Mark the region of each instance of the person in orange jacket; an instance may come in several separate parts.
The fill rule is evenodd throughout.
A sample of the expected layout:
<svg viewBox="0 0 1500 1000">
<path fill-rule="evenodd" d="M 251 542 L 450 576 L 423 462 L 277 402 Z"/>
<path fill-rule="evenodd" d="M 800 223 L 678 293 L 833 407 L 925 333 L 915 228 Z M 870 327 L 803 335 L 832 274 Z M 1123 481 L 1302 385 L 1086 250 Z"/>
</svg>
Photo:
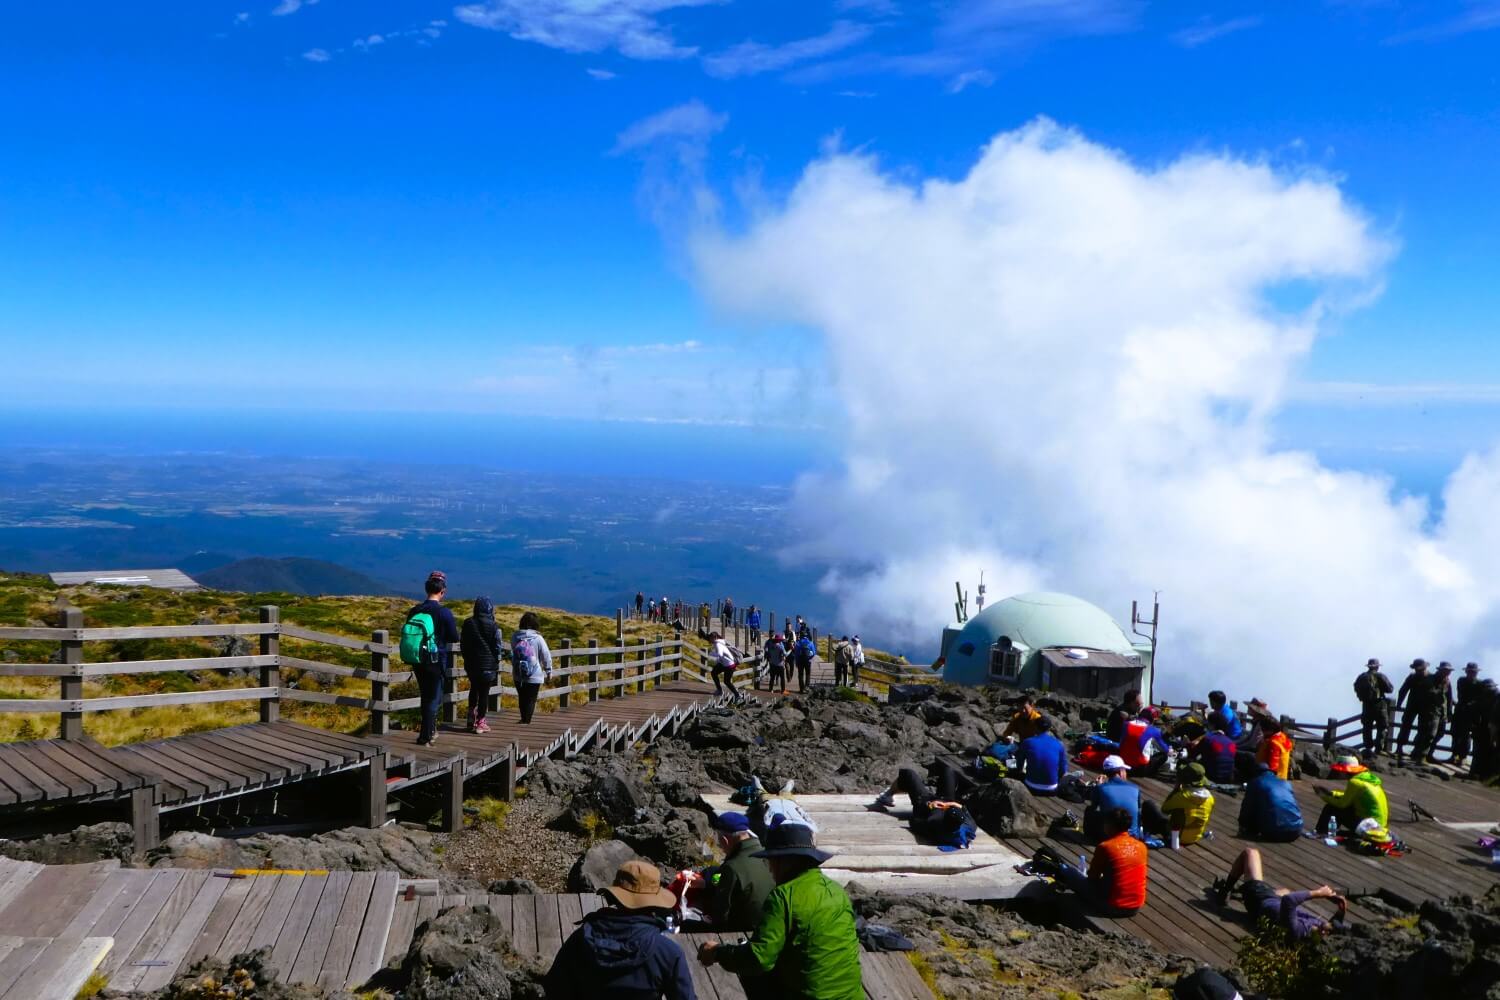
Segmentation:
<svg viewBox="0 0 1500 1000">
<path fill-rule="evenodd" d="M 1293 752 L 1293 742 L 1277 719 L 1262 715 L 1258 720 L 1262 731 L 1262 740 L 1256 752 L 1256 761 L 1266 765 L 1269 770 L 1282 780 L 1288 780 Z"/>
</svg>

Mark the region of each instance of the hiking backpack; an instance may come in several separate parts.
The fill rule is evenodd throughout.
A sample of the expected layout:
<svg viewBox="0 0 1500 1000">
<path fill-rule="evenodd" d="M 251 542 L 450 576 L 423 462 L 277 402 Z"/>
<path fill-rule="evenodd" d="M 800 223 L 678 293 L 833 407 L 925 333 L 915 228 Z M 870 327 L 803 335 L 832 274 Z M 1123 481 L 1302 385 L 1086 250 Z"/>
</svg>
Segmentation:
<svg viewBox="0 0 1500 1000">
<path fill-rule="evenodd" d="M 513 635 L 511 646 L 512 670 L 519 683 L 531 675 L 533 663 L 539 665 L 539 660 L 533 639 L 528 635 Z"/>
<path fill-rule="evenodd" d="M 437 645 L 435 637 L 435 625 L 431 613 L 421 612 L 411 615 L 403 624 L 400 633 L 399 652 L 400 660 L 405 664 L 412 666 L 424 666 L 437 662 Z"/>
</svg>

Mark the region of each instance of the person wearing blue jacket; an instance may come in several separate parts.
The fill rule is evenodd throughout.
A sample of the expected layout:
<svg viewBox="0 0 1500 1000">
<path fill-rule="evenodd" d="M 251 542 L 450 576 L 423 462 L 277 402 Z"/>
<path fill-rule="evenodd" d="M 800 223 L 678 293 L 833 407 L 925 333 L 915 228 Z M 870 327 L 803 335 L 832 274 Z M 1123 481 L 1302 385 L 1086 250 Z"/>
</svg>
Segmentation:
<svg viewBox="0 0 1500 1000">
<path fill-rule="evenodd" d="M 613 885 L 603 890 L 613 904 L 588 914 L 563 944 L 542 983 L 549 1000 L 697 1000 L 686 957 L 680 946 L 667 934 L 668 927 L 664 918 L 676 905 L 676 897 L 663 887 L 656 864 L 639 859 L 626 862 L 617 872 Z"/>
<path fill-rule="evenodd" d="M 1020 742 L 1016 755 L 1020 767 L 1023 782 L 1033 794 L 1048 796 L 1056 794 L 1062 776 L 1066 773 L 1068 762 L 1066 747 L 1052 732 L 1052 720 L 1044 715 L 1035 724 L 1036 734 Z"/>
<path fill-rule="evenodd" d="M 1139 787 L 1128 780 L 1129 767 L 1119 755 L 1109 755 L 1103 762 L 1104 777 L 1092 790 L 1091 803 L 1085 810 L 1083 821 L 1085 837 L 1095 843 L 1103 837 L 1103 817 L 1115 809 L 1123 809 L 1128 815 L 1130 823 L 1128 833 L 1139 840 L 1141 836 L 1139 820 L 1141 792 Z"/>
<path fill-rule="evenodd" d="M 1292 842 L 1302 834 L 1303 819 L 1290 782 L 1279 778 L 1266 764 L 1260 763 L 1256 777 L 1247 784 L 1238 822 L 1241 836 L 1272 842 Z"/>
<path fill-rule="evenodd" d="M 1226 693 L 1219 690 L 1209 691 L 1210 717 L 1222 720 L 1223 724 L 1223 731 L 1231 741 L 1239 741 L 1243 733 L 1243 726 L 1236 712 L 1228 706 Z"/>
</svg>

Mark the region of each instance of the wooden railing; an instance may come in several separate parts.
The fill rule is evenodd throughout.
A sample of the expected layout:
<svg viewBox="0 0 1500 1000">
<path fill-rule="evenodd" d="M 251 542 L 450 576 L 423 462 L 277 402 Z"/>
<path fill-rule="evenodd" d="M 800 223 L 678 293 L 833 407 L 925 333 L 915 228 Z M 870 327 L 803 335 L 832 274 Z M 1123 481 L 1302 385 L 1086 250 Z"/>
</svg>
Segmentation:
<svg viewBox="0 0 1500 1000">
<path fill-rule="evenodd" d="M 391 657 L 399 652 L 386 630 L 377 630 L 364 640 L 281 623 L 279 607 L 261 607 L 259 623 L 170 626 L 85 628 L 80 609 L 63 608 L 60 628 L 0 627 L 0 641 L 40 641 L 60 644 L 59 663 L 0 663 L 0 676 L 59 679 L 57 699 L 0 699 L 0 713 L 59 713 L 62 739 L 83 739 L 85 713 L 197 703 L 257 700 L 261 721 L 276 721 L 282 700 L 367 710 L 371 734 L 388 732 L 390 712 L 420 708 L 420 697 L 390 698 L 391 685 L 415 679 L 413 673 Z M 590 701 L 656 686 L 683 674 L 684 649 L 692 649 L 679 634 L 650 641 L 617 638 L 615 645 L 601 646 L 596 639 L 576 648 L 566 638 L 553 651 L 552 680 L 538 692 L 538 701 L 555 699 L 561 708 L 580 698 Z M 254 654 L 84 663 L 84 648 L 87 643 L 122 640 L 256 637 L 260 649 Z M 84 679 L 115 675 L 217 670 L 255 670 L 258 682 L 250 686 L 122 696 L 84 696 Z M 282 671 L 288 669 L 370 681 L 370 697 L 306 690 L 284 682 Z M 282 638 L 369 654 L 369 667 L 357 667 L 282 653 Z M 468 694 L 456 685 L 466 672 L 456 666 L 446 672 L 440 704 L 445 721 L 455 721 Z M 493 700 L 517 694 L 502 663 L 499 681 L 490 694 Z M 454 664 L 462 660 L 456 644 L 450 649 Z"/>
<path fill-rule="evenodd" d="M 1316 739 L 1327 749 L 1343 744 L 1361 745 L 1363 738 L 1362 715 L 1356 714 L 1346 718 L 1329 717 L 1321 723 L 1303 722 L 1283 716 L 1278 716 L 1289 721 L 1289 728 L 1294 739 Z M 1387 698 L 1389 724 L 1380 751 L 1389 753 L 1400 730 L 1400 721 L 1393 699 Z M 1185 706 L 1173 706 L 1162 703 L 1159 707 L 1175 712 L 1206 714 L 1209 709 L 1208 703 L 1195 701 Z M 1452 752 L 1452 720 L 1449 719 L 1439 740 L 1431 749 L 1448 753 Z M 1250 713 L 1239 711 L 1237 702 L 1231 700 L 1228 705 L 1246 725 L 1254 722 Z"/>
</svg>

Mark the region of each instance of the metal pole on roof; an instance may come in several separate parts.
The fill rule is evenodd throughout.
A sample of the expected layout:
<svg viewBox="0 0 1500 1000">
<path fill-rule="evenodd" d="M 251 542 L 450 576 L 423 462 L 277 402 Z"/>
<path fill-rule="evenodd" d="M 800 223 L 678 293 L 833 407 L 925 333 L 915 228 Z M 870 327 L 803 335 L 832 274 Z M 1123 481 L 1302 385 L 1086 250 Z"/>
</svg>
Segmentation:
<svg viewBox="0 0 1500 1000">
<path fill-rule="evenodd" d="M 1141 618 L 1137 601 L 1132 601 L 1132 630 L 1135 635 L 1150 641 L 1151 649 L 1151 671 L 1146 700 L 1146 704 L 1154 704 L 1154 682 L 1156 673 L 1159 617 L 1159 590 L 1153 593 L 1153 613 L 1149 620 Z M 1140 631 L 1140 626 L 1150 625 L 1150 634 Z"/>
</svg>

